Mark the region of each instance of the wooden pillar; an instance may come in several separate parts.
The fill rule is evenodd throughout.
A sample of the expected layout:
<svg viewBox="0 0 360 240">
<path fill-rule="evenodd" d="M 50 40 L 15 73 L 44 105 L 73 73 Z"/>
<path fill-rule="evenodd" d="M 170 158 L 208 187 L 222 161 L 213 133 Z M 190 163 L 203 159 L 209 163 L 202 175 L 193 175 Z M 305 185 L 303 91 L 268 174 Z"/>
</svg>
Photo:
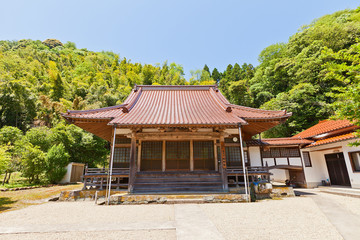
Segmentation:
<svg viewBox="0 0 360 240">
<path fill-rule="evenodd" d="M 132 134 L 131 143 L 130 155 L 129 172 L 129 179 L 128 188 L 128 192 L 132 193 L 133 191 L 137 167 L 136 166 L 136 159 L 137 161 L 136 154 L 136 142 L 135 133 Z"/>
<path fill-rule="evenodd" d="M 194 161 L 193 146 L 193 141 L 191 138 L 190 143 L 190 171 L 194 171 Z"/>
<path fill-rule="evenodd" d="M 224 191 L 228 191 L 228 183 L 227 174 L 226 169 L 227 171 L 226 158 L 226 154 L 225 147 L 224 138 L 222 135 L 220 138 L 220 144 L 221 158 L 221 162 L 220 166 L 222 181 L 223 185 L 223 189 Z"/>
<path fill-rule="evenodd" d="M 216 138 L 214 141 L 214 152 L 215 166 L 215 170 L 218 171 L 219 171 L 218 162 L 218 155 L 217 151 Z"/>
<path fill-rule="evenodd" d="M 137 161 L 137 172 L 140 172 L 141 164 L 141 140 L 139 140 L 138 150 Z"/>
<path fill-rule="evenodd" d="M 166 144 L 165 140 L 163 140 L 162 145 L 162 171 L 165 172 L 166 168 Z"/>
</svg>

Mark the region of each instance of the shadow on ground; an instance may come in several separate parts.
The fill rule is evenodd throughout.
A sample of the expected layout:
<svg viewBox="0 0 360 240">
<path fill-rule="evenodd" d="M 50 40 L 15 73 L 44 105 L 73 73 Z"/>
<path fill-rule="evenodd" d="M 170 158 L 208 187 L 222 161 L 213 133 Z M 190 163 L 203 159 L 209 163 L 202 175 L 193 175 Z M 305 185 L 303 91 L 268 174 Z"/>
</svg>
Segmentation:
<svg viewBox="0 0 360 240">
<path fill-rule="evenodd" d="M 294 189 L 295 196 L 301 196 L 312 195 L 316 195 L 316 193 L 306 192 L 308 191 L 296 190 Z"/>
<path fill-rule="evenodd" d="M 11 204 L 12 204 L 16 202 L 18 202 L 10 199 L 11 198 L 5 197 L 0 197 L 0 212 L 10 209 L 12 208 L 9 206 L 5 206 Z"/>
</svg>

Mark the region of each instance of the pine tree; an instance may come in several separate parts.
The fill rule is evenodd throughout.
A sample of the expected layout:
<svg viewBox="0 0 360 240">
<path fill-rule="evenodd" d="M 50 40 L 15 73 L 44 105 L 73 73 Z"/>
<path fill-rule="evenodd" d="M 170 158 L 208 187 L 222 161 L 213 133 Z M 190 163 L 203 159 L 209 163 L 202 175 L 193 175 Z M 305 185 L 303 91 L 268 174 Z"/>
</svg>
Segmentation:
<svg viewBox="0 0 360 240">
<path fill-rule="evenodd" d="M 57 73 L 56 77 L 53 81 L 52 91 L 51 94 L 51 98 L 55 101 L 59 101 L 61 97 L 62 99 L 63 97 L 64 91 L 64 87 L 63 82 L 59 73 Z"/>
<path fill-rule="evenodd" d="M 218 72 L 217 68 L 214 68 L 211 75 L 212 79 L 218 84 L 221 78 L 221 74 Z"/>
<path fill-rule="evenodd" d="M 209 67 L 205 64 L 204 68 L 202 69 L 205 71 L 209 73 L 209 74 L 211 78 L 211 75 Z"/>
</svg>

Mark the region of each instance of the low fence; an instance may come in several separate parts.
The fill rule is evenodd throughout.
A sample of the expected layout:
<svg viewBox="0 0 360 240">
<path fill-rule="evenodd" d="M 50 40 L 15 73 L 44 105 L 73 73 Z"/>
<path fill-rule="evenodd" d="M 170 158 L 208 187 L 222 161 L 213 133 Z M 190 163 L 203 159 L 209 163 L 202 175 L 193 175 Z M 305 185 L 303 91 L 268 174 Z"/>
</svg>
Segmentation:
<svg viewBox="0 0 360 240">
<path fill-rule="evenodd" d="M 85 172 L 83 176 L 84 184 L 84 189 L 88 189 L 95 188 L 102 190 L 103 189 L 107 186 L 109 179 L 109 171 L 111 171 L 107 168 L 85 168 Z M 124 189 L 128 187 L 129 169 L 130 168 L 113 168 L 111 181 L 112 189 L 114 189 L 118 190 L 122 188 Z"/>
</svg>

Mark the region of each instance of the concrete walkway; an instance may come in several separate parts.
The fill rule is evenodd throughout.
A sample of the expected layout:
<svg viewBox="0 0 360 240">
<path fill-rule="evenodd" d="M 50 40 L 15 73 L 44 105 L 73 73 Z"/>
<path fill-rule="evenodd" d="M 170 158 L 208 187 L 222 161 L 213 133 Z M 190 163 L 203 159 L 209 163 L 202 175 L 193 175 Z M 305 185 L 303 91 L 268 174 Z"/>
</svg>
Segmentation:
<svg viewBox="0 0 360 240">
<path fill-rule="evenodd" d="M 328 193 L 324 193 L 321 189 L 303 189 L 295 192 L 300 193 L 312 198 L 313 200 L 330 221 L 336 228 L 341 235 L 342 235 L 344 239 L 349 240 L 355 240 L 360 239 L 360 215 L 355 214 L 344 207 L 341 201 L 335 201 Z"/>
<path fill-rule="evenodd" d="M 180 240 L 192 240 L 192 239 L 196 240 L 200 239 L 215 240 L 222 240 L 224 239 L 221 233 L 217 229 L 213 222 L 209 220 L 209 219 L 204 213 L 198 205 L 174 205 L 175 209 L 175 222 L 177 239 Z"/>
</svg>

